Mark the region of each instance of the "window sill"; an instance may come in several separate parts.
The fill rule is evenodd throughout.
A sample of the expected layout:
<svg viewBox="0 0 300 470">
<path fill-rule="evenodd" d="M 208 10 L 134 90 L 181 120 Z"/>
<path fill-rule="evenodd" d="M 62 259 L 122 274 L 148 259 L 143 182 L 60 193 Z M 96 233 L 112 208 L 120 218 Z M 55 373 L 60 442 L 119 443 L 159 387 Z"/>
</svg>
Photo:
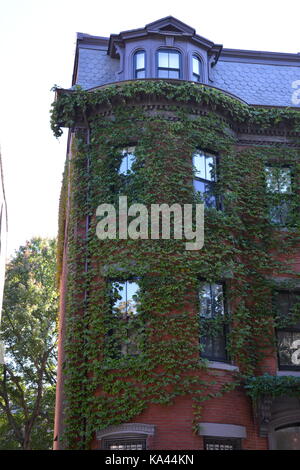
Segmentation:
<svg viewBox="0 0 300 470">
<path fill-rule="evenodd" d="M 281 371 L 277 371 L 276 374 L 278 376 L 289 376 L 300 377 L 300 371 L 298 370 L 292 371 L 294 370 L 279 370 Z"/>
<path fill-rule="evenodd" d="M 209 361 L 208 364 L 208 368 L 225 370 L 232 371 L 237 371 L 239 370 L 238 366 L 233 365 L 229 363 L 226 363 L 214 361 Z"/>
</svg>

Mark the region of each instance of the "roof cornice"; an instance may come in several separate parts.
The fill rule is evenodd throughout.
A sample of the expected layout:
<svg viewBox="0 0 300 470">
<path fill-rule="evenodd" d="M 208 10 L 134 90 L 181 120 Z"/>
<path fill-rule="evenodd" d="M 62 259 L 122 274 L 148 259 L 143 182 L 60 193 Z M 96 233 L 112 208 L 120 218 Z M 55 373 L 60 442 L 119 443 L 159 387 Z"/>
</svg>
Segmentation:
<svg viewBox="0 0 300 470">
<path fill-rule="evenodd" d="M 220 61 L 234 61 L 251 63 L 264 63 L 286 65 L 300 65 L 300 53 L 286 53 L 278 52 L 258 51 L 252 50 L 230 49 L 223 48 L 220 57 Z"/>
</svg>

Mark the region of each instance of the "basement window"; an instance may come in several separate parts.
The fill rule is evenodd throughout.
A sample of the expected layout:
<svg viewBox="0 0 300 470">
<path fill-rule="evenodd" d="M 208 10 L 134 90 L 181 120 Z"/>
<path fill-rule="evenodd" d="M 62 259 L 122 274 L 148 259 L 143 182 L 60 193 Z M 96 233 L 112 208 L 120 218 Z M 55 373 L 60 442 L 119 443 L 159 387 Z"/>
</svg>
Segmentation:
<svg viewBox="0 0 300 470">
<path fill-rule="evenodd" d="M 218 451 L 229 450 L 240 450 L 241 448 L 241 439 L 234 438 L 204 437 L 204 450 L 214 450 Z"/>
<path fill-rule="evenodd" d="M 108 450 L 145 450 L 146 448 L 146 439 L 136 438 L 131 437 L 127 438 L 113 438 L 103 439 L 102 446 L 103 449 Z"/>
</svg>

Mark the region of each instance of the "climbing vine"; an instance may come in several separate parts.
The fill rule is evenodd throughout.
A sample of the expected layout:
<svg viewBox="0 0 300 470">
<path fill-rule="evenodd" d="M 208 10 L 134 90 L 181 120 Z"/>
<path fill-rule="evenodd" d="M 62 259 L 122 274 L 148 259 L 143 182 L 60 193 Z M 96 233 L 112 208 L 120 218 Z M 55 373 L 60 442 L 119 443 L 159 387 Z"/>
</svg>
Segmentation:
<svg viewBox="0 0 300 470">
<path fill-rule="evenodd" d="M 299 172 L 299 151 L 295 137 L 300 130 L 300 113 L 294 109 L 251 107 L 214 89 L 189 83 L 173 83 L 149 80 L 108 86 L 90 92 L 78 89 L 72 91 L 58 90 L 58 98 L 53 105 L 51 122 L 54 135 L 61 136 L 61 127 L 77 128 L 72 160 L 67 162 L 60 207 L 59 262 L 61 267 L 64 243 L 68 248 L 68 279 L 66 309 L 67 327 L 65 372 L 66 417 L 64 438 L 69 448 L 88 448 L 96 430 L 131 420 L 152 404 L 170 404 L 179 396 L 190 395 L 193 401 L 195 424 L 199 422 L 203 401 L 232 389 L 246 377 L 257 376 L 263 356 L 274 353 L 273 327 L 281 323 L 272 307 L 272 291 L 277 288 L 276 277 L 288 278 L 291 286 L 298 280 L 289 263 L 299 246 L 299 193 L 293 192 L 289 197 L 289 217 L 283 229 L 270 219 L 270 209 L 280 203 L 278 194 L 267 191 L 265 167 L 272 164 L 293 166 L 296 179 Z M 119 195 L 127 195 L 128 205 L 139 202 L 148 207 L 152 204 L 196 203 L 201 201 L 192 188 L 193 169 L 191 156 L 197 149 L 203 149 L 221 157 L 215 191 L 222 202 L 222 210 L 210 208 L 205 209 L 205 243 L 201 251 L 186 251 L 184 240 L 99 240 L 96 235 L 96 208 L 103 203 L 118 205 Z M 215 382 L 199 347 L 199 309 L 197 296 L 200 278 L 210 282 L 226 281 L 230 313 L 226 319 L 230 327 L 227 352 L 239 367 L 242 378 L 229 376 L 222 388 Z M 128 329 L 139 331 L 139 355 L 119 355 L 111 332 L 116 330 L 116 319 L 112 316 L 111 280 L 124 281 L 131 277 L 139 277 L 139 313 L 132 321 L 119 324 L 119 336 L 126 337 Z M 294 146 L 268 145 L 238 147 L 233 129 L 246 123 L 249 129 L 279 129 L 294 136 Z M 122 157 L 120 149 L 135 144 L 135 162 L 130 175 L 124 176 L 118 172 Z M 64 239 L 67 197 L 69 197 L 68 239 Z M 210 334 L 218 331 L 220 319 L 216 318 L 209 326 Z M 151 107 L 152 103 L 160 103 L 160 109 Z M 294 313 L 293 322 L 299 315 L 299 309 Z"/>
</svg>

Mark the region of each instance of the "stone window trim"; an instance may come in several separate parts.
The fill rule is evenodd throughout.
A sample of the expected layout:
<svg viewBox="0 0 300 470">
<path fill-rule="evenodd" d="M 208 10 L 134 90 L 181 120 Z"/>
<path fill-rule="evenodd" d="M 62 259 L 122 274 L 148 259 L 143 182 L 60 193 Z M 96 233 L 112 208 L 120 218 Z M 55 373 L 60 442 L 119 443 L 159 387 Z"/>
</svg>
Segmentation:
<svg viewBox="0 0 300 470">
<path fill-rule="evenodd" d="M 148 437 L 154 435 L 155 431 L 155 426 L 150 424 L 140 423 L 124 423 L 126 424 L 108 426 L 107 428 L 100 430 L 96 432 L 96 439 L 99 440 L 103 439 L 105 437 L 118 435 L 120 437 L 124 435 L 125 437 L 131 436 L 142 435 Z"/>
<path fill-rule="evenodd" d="M 208 368 L 213 369 L 217 369 L 231 371 L 239 371 L 239 367 L 238 366 L 231 363 L 216 361 L 209 361 L 208 366 Z M 300 373 L 299 374 L 300 376 Z"/>
<path fill-rule="evenodd" d="M 289 376 L 300 377 L 300 371 L 292 370 L 277 370 L 276 373 L 277 376 Z"/>
<path fill-rule="evenodd" d="M 198 424 L 198 434 L 201 436 L 219 437 L 230 438 L 234 438 L 243 439 L 247 437 L 246 427 L 245 426 L 229 424 L 213 423 L 206 422 L 202 422 Z"/>
</svg>

